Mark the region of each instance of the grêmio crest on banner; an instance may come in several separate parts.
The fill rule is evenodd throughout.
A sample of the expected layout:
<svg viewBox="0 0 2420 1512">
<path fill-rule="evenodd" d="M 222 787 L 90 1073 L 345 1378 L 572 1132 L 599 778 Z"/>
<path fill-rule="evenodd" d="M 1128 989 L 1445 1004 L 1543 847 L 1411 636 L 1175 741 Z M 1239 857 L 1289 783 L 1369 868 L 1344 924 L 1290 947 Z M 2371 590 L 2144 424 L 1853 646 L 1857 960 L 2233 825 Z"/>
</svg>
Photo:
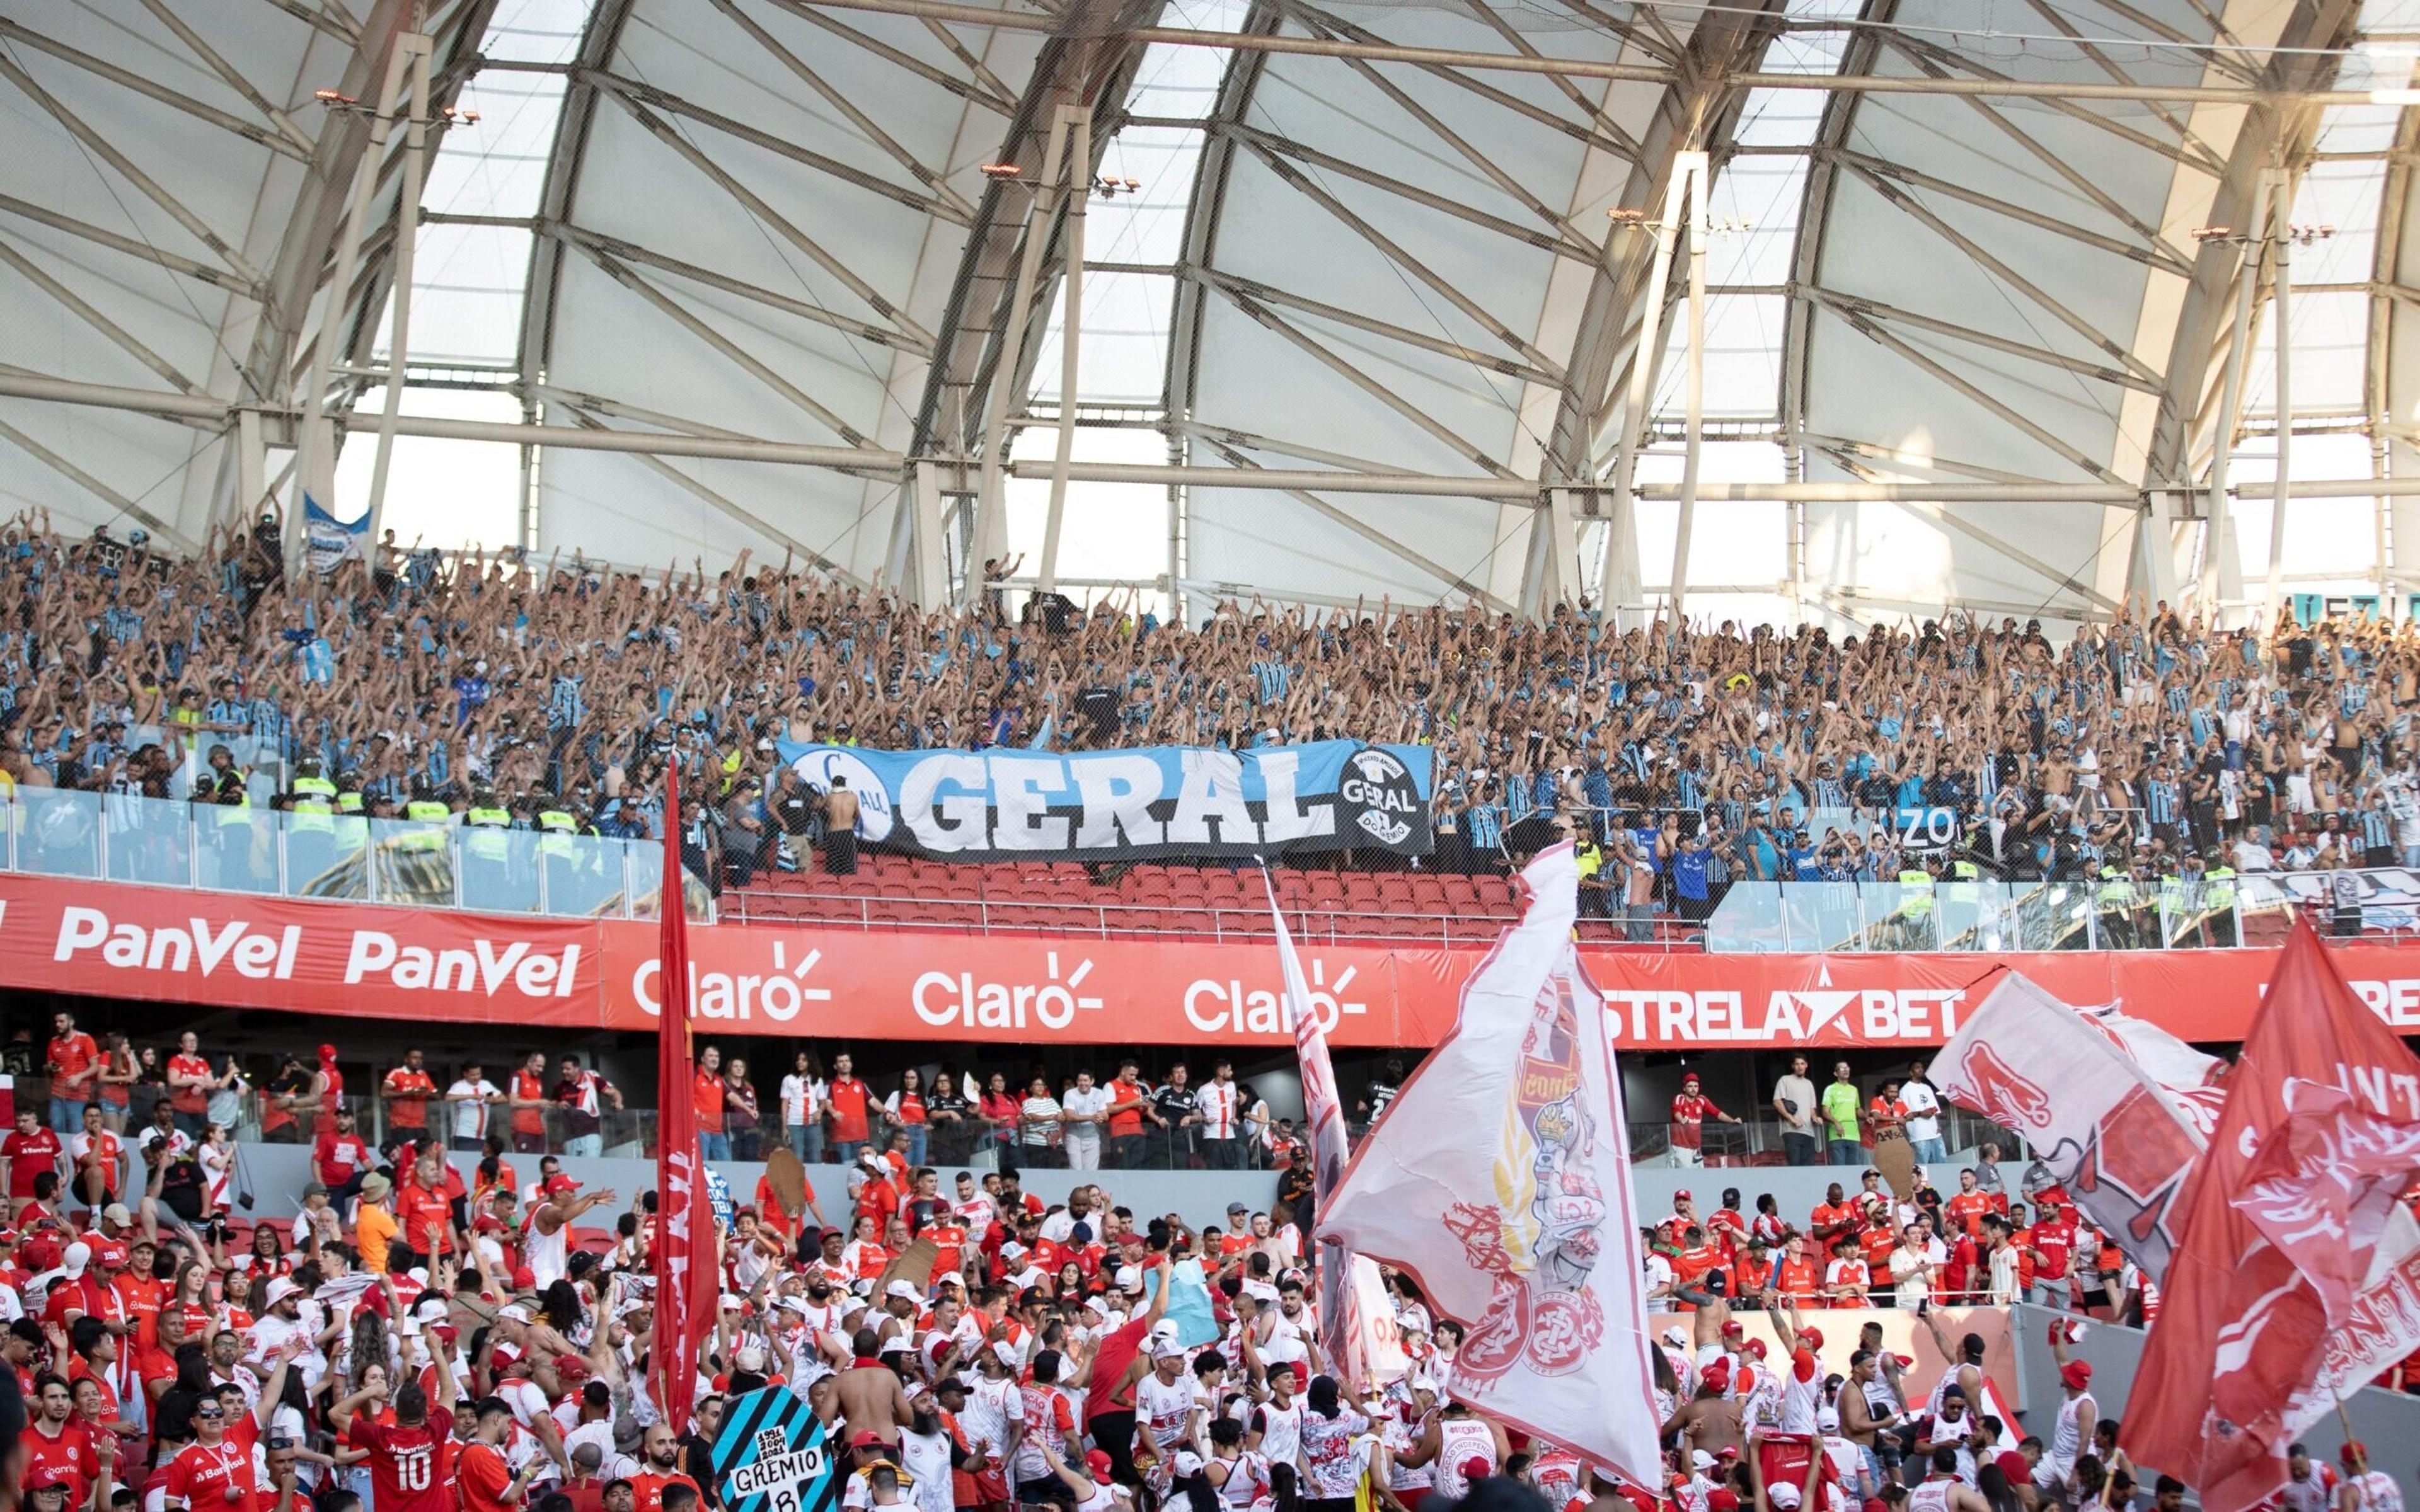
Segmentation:
<svg viewBox="0 0 2420 1512">
<path fill-rule="evenodd" d="M 783 758 L 820 791 L 842 782 L 860 798 L 859 839 L 888 849 L 964 860 L 1145 858 L 1169 854 L 1249 856 L 1358 848 L 1418 856 L 1431 851 L 1432 747 L 1336 741 L 1244 749 L 1161 747 L 1066 753 L 1011 748 L 968 750 L 884 751 L 847 746 L 782 743 Z"/>
<path fill-rule="evenodd" d="M 839 1461 L 823 1425 L 808 1403 L 783 1387 L 768 1387 L 748 1394 L 730 1403 L 712 1448 L 712 1472 L 726 1512 L 829 1512 L 836 1505 L 842 1483 Z"/>
</svg>

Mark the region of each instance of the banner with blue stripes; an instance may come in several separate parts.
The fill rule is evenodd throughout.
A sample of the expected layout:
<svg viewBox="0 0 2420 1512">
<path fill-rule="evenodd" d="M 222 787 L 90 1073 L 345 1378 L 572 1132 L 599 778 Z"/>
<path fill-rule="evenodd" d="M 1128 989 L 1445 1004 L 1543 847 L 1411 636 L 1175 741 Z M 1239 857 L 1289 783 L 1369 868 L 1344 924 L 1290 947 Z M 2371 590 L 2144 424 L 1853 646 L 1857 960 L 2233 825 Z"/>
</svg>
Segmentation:
<svg viewBox="0 0 2420 1512">
<path fill-rule="evenodd" d="M 726 1512 L 832 1512 L 841 1488 L 840 1460 L 828 1443 L 827 1429 L 808 1403 L 782 1386 L 751 1392 L 730 1404 L 712 1451 L 713 1471 Z"/>
</svg>

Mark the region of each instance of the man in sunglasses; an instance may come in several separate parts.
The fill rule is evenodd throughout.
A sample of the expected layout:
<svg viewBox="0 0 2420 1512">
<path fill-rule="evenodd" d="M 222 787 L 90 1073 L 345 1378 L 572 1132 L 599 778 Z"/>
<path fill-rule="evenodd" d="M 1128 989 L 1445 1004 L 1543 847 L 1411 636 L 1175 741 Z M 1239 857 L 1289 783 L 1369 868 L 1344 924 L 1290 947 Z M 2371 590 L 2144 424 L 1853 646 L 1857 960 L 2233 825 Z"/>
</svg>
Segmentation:
<svg viewBox="0 0 2420 1512">
<path fill-rule="evenodd" d="M 202 1397 L 193 1412 L 194 1441 L 179 1449 L 167 1465 L 162 1486 L 164 1506 L 193 1512 L 268 1512 L 276 1498 L 273 1489 L 264 1484 L 257 1471 L 255 1451 L 284 1392 L 287 1374 L 302 1342 L 289 1339 L 276 1350 L 272 1370 L 260 1392 L 257 1404 L 246 1410 L 240 1386 L 229 1382 Z"/>
</svg>

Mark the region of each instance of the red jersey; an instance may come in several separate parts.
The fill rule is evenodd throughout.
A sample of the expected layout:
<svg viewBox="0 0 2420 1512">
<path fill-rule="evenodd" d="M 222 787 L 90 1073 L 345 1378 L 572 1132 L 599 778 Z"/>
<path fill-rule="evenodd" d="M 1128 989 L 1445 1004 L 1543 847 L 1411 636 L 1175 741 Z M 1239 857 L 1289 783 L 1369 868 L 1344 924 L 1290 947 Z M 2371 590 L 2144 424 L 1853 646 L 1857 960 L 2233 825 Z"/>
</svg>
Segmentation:
<svg viewBox="0 0 2420 1512">
<path fill-rule="evenodd" d="M 1778 1262 L 1776 1269 L 1776 1288 L 1802 1305 L 1811 1305 L 1821 1289 L 1822 1269 L 1816 1261 L 1809 1259 L 1794 1259 L 1785 1256 Z"/>
<path fill-rule="evenodd" d="M 1944 1205 L 1944 1211 L 1950 1223 L 1973 1238 L 1981 1238 L 1983 1217 L 1995 1210 L 1989 1195 L 1978 1190 L 1974 1192 L 1962 1192 L 1949 1197 Z"/>
<path fill-rule="evenodd" d="M 950 1216 L 941 1216 L 927 1224 L 919 1237 L 931 1240 L 938 1248 L 932 1273 L 935 1277 L 956 1273 L 961 1270 L 968 1233 L 966 1227 Z"/>
<path fill-rule="evenodd" d="M 111 1283 L 118 1294 L 126 1319 L 132 1327 L 137 1346 L 147 1349 L 155 1348 L 158 1342 L 158 1321 L 167 1292 L 167 1284 L 149 1276 L 139 1276 L 129 1271 L 122 1271 Z"/>
<path fill-rule="evenodd" d="M 688 1475 L 681 1473 L 663 1475 L 650 1472 L 630 1476 L 634 1496 L 634 1512 L 661 1512 L 663 1489 L 668 1485 L 676 1483 L 695 1488 L 695 1482 Z"/>
<path fill-rule="evenodd" d="M 367 1452 L 376 1504 L 389 1512 L 452 1512 L 452 1499 L 446 1492 L 442 1473 L 448 1432 L 427 1423 L 413 1427 L 378 1423 L 365 1412 L 351 1418 L 346 1441 Z"/>
<path fill-rule="evenodd" d="M 701 1068 L 694 1077 L 692 1093 L 697 1127 L 701 1133 L 722 1134 L 725 1130 L 724 1083 L 721 1075 Z"/>
<path fill-rule="evenodd" d="M 39 1128 L 31 1134 L 14 1129 L 0 1139 L 0 1156 L 9 1161 L 9 1196 L 20 1201 L 33 1199 L 35 1180 L 41 1172 L 55 1170 L 63 1147 L 57 1134 L 46 1128 Z"/>
<path fill-rule="evenodd" d="M 456 1461 L 457 1489 L 462 1512 L 513 1512 L 513 1505 L 499 1499 L 515 1475 L 501 1448 L 482 1443 L 473 1443 L 460 1447 Z"/>
<path fill-rule="evenodd" d="M 260 1489 L 252 1447 L 258 1437 L 257 1422 L 248 1413 L 239 1413 L 228 1420 L 227 1429 L 218 1445 L 190 1443 L 170 1461 L 163 1485 L 167 1502 L 184 1504 L 197 1512 L 257 1512 Z M 230 1488 L 241 1494 L 236 1502 L 228 1502 L 224 1495 Z"/>
<path fill-rule="evenodd" d="M 1719 1116 L 1720 1111 L 1706 1096 L 1683 1093 L 1675 1096 L 1672 1103 L 1670 1142 L 1673 1149 L 1697 1149 L 1702 1148 L 1702 1123 L 1707 1118 Z"/>
<path fill-rule="evenodd" d="M 211 1071 L 209 1061 L 201 1056 L 178 1054 L 170 1057 L 165 1066 L 165 1073 L 172 1083 L 178 1078 L 210 1077 Z M 170 1096 L 171 1106 L 177 1111 L 199 1116 L 207 1112 L 207 1092 L 191 1087 L 178 1087 Z"/>
<path fill-rule="evenodd" d="M 53 1077 L 52 1088 L 54 1095 L 76 1101 L 89 1101 L 94 1088 L 93 1072 L 101 1058 L 99 1047 L 91 1037 L 79 1029 L 53 1039 L 48 1041 L 46 1062 Z"/>
<path fill-rule="evenodd" d="M 511 1078 L 510 1098 L 517 1103 L 526 1102 L 541 1104 L 551 1101 L 550 1088 L 542 1075 L 533 1075 L 524 1070 L 515 1072 Z M 545 1133 L 544 1105 L 513 1108 L 510 1127 L 518 1134 L 541 1135 Z M 718 1117 L 712 1128 L 719 1131 L 721 1127 L 718 1101 Z M 701 1092 L 701 1111 L 704 1104 Z"/>
<path fill-rule="evenodd" d="M 358 1134 L 340 1135 L 331 1130 L 319 1134 L 314 1144 L 313 1159 L 318 1179 L 332 1189 L 346 1185 L 357 1171 L 366 1167 L 369 1162 L 369 1148 Z"/>
<path fill-rule="evenodd" d="M 387 1119 L 390 1127 L 399 1132 L 426 1132 L 427 1125 L 427 1099 L 437 1094 L 438 1088 L 426 1072 L 417 1072 L 399 1066 L 389 1072 L 384 1081 L 385 1088 L 396 1095 L 389 1103 Z"/>
<path fill-rule="evenodd" d="M 427 1230 L 432 1224 L 437 1228 L 436 1254 L 446 1254 L 452 1250 L 450 1201 L 442 1191 L 433 1192 L 415 1183 L 397 1190 L 393 1210 L 401 1239 L 426 1257 L 429 1252 Z"/>
<path fill-rule="evenodd" d="M 37 1467 L 49 1467 L 70 1475 L 68 1506 L 83 1506 L 101 1471 L 89 1429 L 71 1418 L 55 1439 L 31 1424 L 17 1439 L 26 1453 L 25 1473 L 28 1477 Z"/>
<path fill-rule="evenodd" d="M 863 1142 L 869 1137 L 868 1110 L 872 1100 L 869 1087 L 854 1075 L 833 1079 L 829 1086 L 829 1103 L 832 1118 L 832 1140 L 837 1143 Z"/>
<path fill-rule="evenodd" d="M 1809 1227 L 1811 1237 L 1827 1247 L 1845 1234 L 1854 1222 L 1854 1209 L 1845 1201 L 1839 1204 L 1822 1203 L 1815 1206 L 1810 1214 Z"/>
</svg>

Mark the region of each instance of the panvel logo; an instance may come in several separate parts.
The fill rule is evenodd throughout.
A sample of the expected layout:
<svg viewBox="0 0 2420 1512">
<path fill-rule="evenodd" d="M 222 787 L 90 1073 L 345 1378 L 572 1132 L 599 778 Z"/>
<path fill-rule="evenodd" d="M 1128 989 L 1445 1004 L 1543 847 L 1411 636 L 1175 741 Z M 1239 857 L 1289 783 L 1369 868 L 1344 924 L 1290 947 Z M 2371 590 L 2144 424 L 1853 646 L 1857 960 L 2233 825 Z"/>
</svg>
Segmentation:
<svg viewBox="0 0 2420 1512">
<path fill-rule="evenodd" d="M 695 1019 L 741 1022 L 762 1018 L 778 1023 L 791 1022 L 808 1003 L 829 1003 L 832 998 L 831 989 L 806 984 L 821 958 L 821 950 L 810 949 L 793 963 L 787 943 L 777 939 L 770 944 L 769 969 L 757 973 L 703 970 L 692 960 L 689 966 L 692 1015 Z M 632 991 L 643 1011 L 653 1017 L 660 1014 L 659 985 L 660 961 L 651 957 L 639 966 L 632 976 Z"/>
<path fill-rule="evenodd" d="M 1044 981 L 981 980 L 971 972 L 925 971 L 911 985 L 911 1003 L 918 1016 L 930 1026 L 1023 1030 L 1034 1026 L 1062 1031 L 1072 1025 L 1078 1010 L 1098 1010 L 1104 1005 L 1101 997 L 1079 993 L 1094 965 L 1087 957 L 1062 977 L 1059 951 L 1046 951 Z"/>
<path fill-rule="evenodd" d="M 473 993 L 492 998 L 507 987 L 525 997 L 568 997 L 571 994 L 582 948 L 573 943 L 553 953 L 539 950 L 524 940 L 502 945 L 484 938 L 473 939 L 467 947 L 431 948 L 402 943 L 395 936 L 379 931 L 354 931 L 343 980 L 353 986 L 376 976 L 398 990 Z"/>
<path fill-rule="evenodd" d="M 1884 987 L 1841 989 L 1823 987 L 1769 992 L 1761 1002 L 1734 990 L 1615 989 L 1605 992 L 1605 1002 L 1617 1032 L 1632 1044 L 1835 1042 L 1838 1043 L 1943 1042 L 1955 1034 L 1965 994 L 1963 987 L 1898 989 Z"/>
<path fill-rule="evenodd" d="M 96 952 L 102 963 L 112 967 L 183 973 L 196 971 L 207 979 L 224 967 L 246 979 L 292 980 L 302 934 L 301 926 L 287 925 L 273 934 L 257 933 L 240 919 L 214 927 L 202 918 L 189 918 L 185 927 L 148 927 L 115 921 L 102 910 L 72 905 L 63 910 L 54 954 L 54 963 L 69 963 L 88 952 Z"/>
<path fill-rule="evenodd" d="M 1202 1032 L 1291 1038 L 1294 1028 L 1284 1010 L 1282 989 L 1247 988 L 1238 979 L 1222 981 L 1202 979 L 1187 985 L 1183 1007 L 1189 1023 Z M 1335 1032 L 1342 1016 L 1366 1014 L 1367 1003 L 1345 997 L 1358 968 L 1348 964 L 1329 985 L 1324 960 L 1313 954 L 1307 963 L 1311 1005 L 1324 1034 Z"/>
<path fill-rule="evenodd" d="M 1353 824 L 1384 844 L 1400 845 L 1410 837 L 1421 806 L 1411 772 L 1400 759 L 1379 748 L 1364 748 L 1348 758 L 1338 794 L 1344 803 L 1359 808 Z"/>
</svg>

